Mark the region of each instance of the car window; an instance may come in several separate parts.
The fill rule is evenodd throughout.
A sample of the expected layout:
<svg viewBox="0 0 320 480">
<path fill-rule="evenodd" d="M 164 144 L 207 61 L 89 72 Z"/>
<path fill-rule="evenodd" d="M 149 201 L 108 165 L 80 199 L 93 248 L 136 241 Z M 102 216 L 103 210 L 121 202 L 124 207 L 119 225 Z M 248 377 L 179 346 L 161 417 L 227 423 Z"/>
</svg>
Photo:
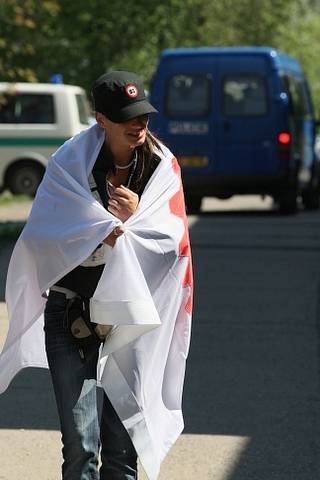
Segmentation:
<svg viewBox="0 0 320 480">
<path fill-rule="evenodd" d="M 55 123 L 55 117 L 53 96 L 49 94 L 5 94 L 0 96 L 0 123 L 16 123 L 23 124 L 21 123 L 36 124 L 50 124 Z"/>
<path fill-rule="evenodd" d="M 89 125 L 90 121 L 89 120 L 89 107 L 85 96 L 81 94 L 76 94 L 76 99 L 79 116 L 80 123 L 82 124 Z"/>
<path fill-rule="evenodd" d="M 172 117 L 183 116 L 199 116 L 208 114 L 210 110 L 210 96 L 212 80 L 210 74 L 187 74 L 178 74 L 180 75 L 175 75 L 168 80 L 166 87 L 166 111 L 167 115 Z"/>
<path fill-rule="evenodd" d="M 253 75 L 229 75 L 224 78 L 223 85 L 223 113 L 228 116 L 259 116 L 267 113 L 267 91 L 265 82 L 262 77 Z"/>
</svg>

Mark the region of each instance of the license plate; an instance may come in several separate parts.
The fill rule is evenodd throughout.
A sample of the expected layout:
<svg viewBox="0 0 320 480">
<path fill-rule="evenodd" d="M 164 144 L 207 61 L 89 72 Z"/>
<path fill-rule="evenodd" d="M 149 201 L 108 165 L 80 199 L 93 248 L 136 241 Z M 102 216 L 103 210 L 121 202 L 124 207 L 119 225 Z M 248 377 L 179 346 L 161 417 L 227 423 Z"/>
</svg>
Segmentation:
<svg viewBox="0 0 320 480">
<path fill-rule="evenodd" d="M 178 159 L 179 164 L 183 167 L 204 167 L 208 165 L 208 157 L 202 156 L 179 156 Z"/>
</svg>

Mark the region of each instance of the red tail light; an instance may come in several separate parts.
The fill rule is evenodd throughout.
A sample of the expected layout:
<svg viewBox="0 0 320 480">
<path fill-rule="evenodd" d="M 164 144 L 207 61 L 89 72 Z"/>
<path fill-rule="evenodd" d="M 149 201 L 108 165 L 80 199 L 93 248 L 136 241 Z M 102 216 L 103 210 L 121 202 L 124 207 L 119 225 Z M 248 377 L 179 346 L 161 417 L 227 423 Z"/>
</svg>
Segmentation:
<svg viewBox="0 0 320 480">
<path fill-rule="evenodd" d="M 288 132 L 280 132 L 278 135 L 279 155 L 280 159 L 283 160 L 289 160 L 290 156 L 291 139 L 292 141 L 291 134 Z"/>
<path fill-rule="evenodd" d="M 291 142 L 291 134 L 287 132 L 282 132 L 278 134 L 278 141 L 280 145 L 289 145 Z"/>
</svg>

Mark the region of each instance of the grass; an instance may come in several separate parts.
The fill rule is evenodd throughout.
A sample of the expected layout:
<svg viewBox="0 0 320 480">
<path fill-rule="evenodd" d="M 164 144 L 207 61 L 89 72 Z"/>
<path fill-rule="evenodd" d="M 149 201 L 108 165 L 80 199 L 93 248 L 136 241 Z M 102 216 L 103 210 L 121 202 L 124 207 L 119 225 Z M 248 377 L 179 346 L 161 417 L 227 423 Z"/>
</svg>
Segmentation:
<svg viewBox="0 0 320 480">
<path fill-rule="evenodd" d="M 30 197 L 26 195 L 14 195 L 8 191 L 4 191 L 0 196 L 0 206 L 4 206 L 9 204 L 18 203 L 29 203 L 32 201 L 31 197 Z"/>
</svg>

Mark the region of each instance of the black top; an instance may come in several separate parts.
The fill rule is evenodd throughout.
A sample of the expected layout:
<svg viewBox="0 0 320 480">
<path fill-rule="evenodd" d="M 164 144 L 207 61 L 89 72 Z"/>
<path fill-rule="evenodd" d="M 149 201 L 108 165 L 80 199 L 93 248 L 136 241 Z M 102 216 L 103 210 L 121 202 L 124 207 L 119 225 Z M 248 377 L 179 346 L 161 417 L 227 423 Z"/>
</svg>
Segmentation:
<svg viewBox="0 0 320 480">
<path fill-rule="evenodd" d="M 80 265 L 71 271 L 56 283 L 57 286 L 67 288 L 79 294 L 89 298 L 93 295 L 104 268 L 104 265 L 88 267 L 84 267 Z M 99 194 L 104 207 L 107 209 L 109 199 L 106 186 L 106 179 L 107 175 L 114 167 L 111 152 L 107 152 L 103 144 L 92 170 L 92 174 L 96 183 Z M 137 193 L 140 197 L 147 183 L 160 162 L 160 158 L 155 153 L 148 168 L 147 175 L 141 177 L 141 169 L 139 163 L 139 152 L 138 154 L 137 167 L 132 166 L 129 172 L 129 178 L 132 177 L 130 185 L 130 189 Z"/>
</svg>

